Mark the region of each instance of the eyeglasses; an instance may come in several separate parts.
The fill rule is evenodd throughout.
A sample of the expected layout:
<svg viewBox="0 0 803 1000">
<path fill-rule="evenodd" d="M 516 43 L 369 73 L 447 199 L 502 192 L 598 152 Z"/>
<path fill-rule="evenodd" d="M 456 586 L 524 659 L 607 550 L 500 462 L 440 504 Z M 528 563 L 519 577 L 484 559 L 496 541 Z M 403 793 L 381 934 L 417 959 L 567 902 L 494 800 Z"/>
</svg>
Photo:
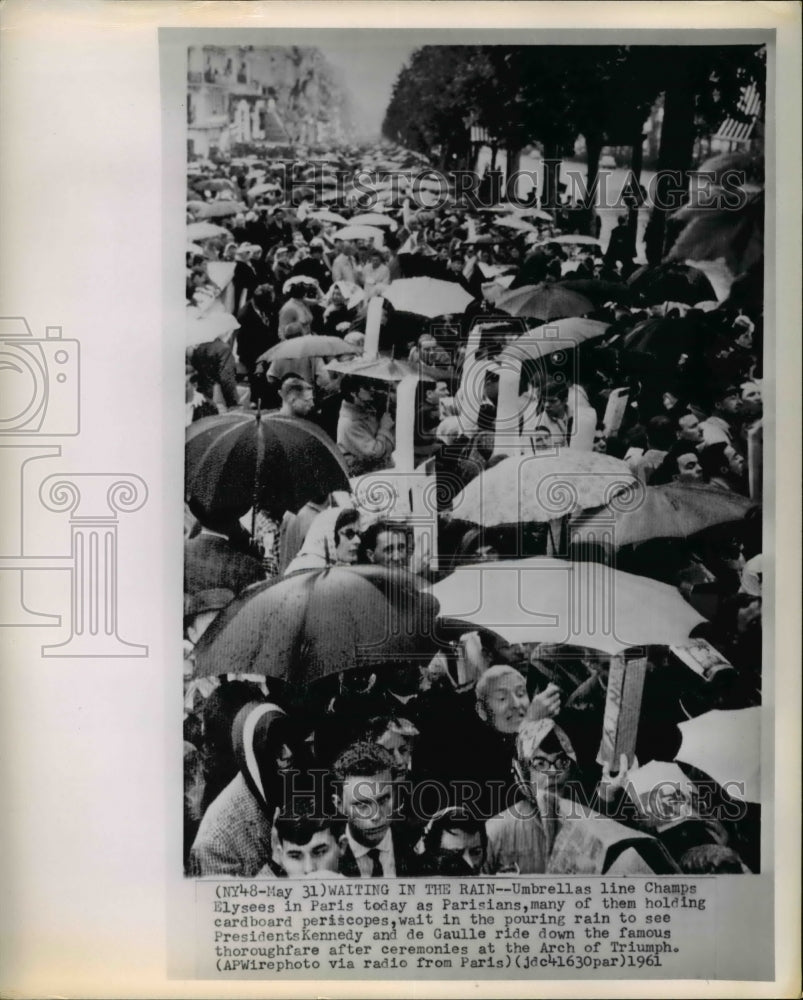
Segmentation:
<svg viewBox="0 0 803 1000">
<path fill-rule="evenodd" d="M 352 540 L 356 537 L 361 538 L 361 533 L 353 528 L 348 527 L 340 530 L 339 534 L 348 540 Z"/>
<path fill-rule="evenodd" d="M 535 770 L 541 772 L 552 770 L 563 770 L 570 765 L 571 759 L 567 754 L 563 753 L 550 758 L 542 757 L 538 757 L 531 760 L 530 767 Z"/>
</svg>

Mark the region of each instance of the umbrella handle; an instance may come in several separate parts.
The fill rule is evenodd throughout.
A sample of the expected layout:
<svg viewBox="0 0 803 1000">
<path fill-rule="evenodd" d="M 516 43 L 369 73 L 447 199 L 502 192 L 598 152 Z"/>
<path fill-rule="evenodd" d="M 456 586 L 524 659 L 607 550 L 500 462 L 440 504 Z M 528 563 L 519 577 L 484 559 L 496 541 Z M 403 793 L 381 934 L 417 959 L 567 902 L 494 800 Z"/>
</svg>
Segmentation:
<svg viewBox="0 0 803 1000">
<path fill-rule="evenodd" d="M 258 497 L 259 477 L 262 461 L 264 458 L 264 454 L 260 432 L 261 414 L 261 407 L 258 407 L 256 413 L 256 433 L 257 441 L 254 477 L 251 529 L 252 540 L 255 536 L 255 528 Z"/>
</svg>

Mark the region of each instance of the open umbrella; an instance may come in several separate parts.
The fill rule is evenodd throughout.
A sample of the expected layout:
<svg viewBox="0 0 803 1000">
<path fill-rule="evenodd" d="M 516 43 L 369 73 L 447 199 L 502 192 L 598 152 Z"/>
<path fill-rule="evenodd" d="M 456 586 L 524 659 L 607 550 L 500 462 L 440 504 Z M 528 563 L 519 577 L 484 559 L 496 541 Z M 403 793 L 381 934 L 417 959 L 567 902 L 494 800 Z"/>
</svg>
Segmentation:
<svg viewBox="0 0 803 1000">
<path fill-rule="evenodd" d="M 256 196 L 268 193 L 278 193 L 282 191 L 281 185 L 273 182 L 266 182 L 262 183 L 259 183 L 248 189 L 245 193 L 250 197 L 256 197 Z"/>
<path fill-rule="evenodd" d="M 474 478 L 453 500 L 452 514 L 455 518 L 488 527 L 529 522 L 547 522 L 583 510 L 599 507 L 620 494 L 631 495 L 639 489 L 639 482 L 623 461 L 606 455 L 566 448 L 557 448 L 550 452 L 506 459 Z"/>
<path fill-rule="evenodd" d="M 383 231 L 375 226 L 359 225 L 348 225 L 336 231 L 332 235 L 332 239 L 355 240 L 367 240 L 381 243 L 383 239 Z"/>
<path fill-rule="evenodd" d="M 680 262 L 670 261 L 654 266 L 645 266 L 637 270 L 628 278 L 627 283 L 632 292 L 639 294 L 649 306 L 669 301 L 676 301 L 691 305 L 701 300 L 718 298 L 709 280 L 701 270 Z"/>
<path fill-rule="evenodd" d="M 410 375 L 415 375 L 424 380 L 435 381 L 449 379 L 449 372 L 422 363 L 414 364 L 389 358 L 383 358 L 366 359 L 361 357 L 357 358 L 331 362 L 326 366 L 327 370 L 344 374 L 350 374 L 385 382 L 399 382 Z"/>
<path fill-rule="evenodd" d="M 761 761 L 761 707 L 751 707 L 737 710 L 712 710 L 678 725 L 682 735 L 682 743 L 675 759 L 690 764 L 714 778 L 731 797 L 757 803 L 761 801 L 760 769 Z"/>
<path fill-rule="evenodd" d="M 537 228 L 520 217 L 516 216 L 506 216 L 495 220 L 493 225 L 512 229 L 523 232 L 537 232 Z"/>
<path fill-rule="evenodd" d="M 440 605 L 441 613 L 493 629 L 511 643 L 538 642 L 579 645 L 613 654 L 632 646 L 651 644 L 680 644 L 688 640 L 689 632 L 706 619 L 682 599 L 676 588 L 595 563 L 583 563 L 542 557 L 461 567 L 431 588 Z"/>
<path fill-rule="evenodd" d="M 230 180 L 223 178 L 202 178 L 193 182 L 192 186 L 194 190 L 200 192 L 207 191 L 217 192 L 223 190 L 235 190 L 235 184 Z"/>
<path fill-rule="evenodd" d="M 359 349 L 336 336 L 316 335 L 308 335 L 292 338 L 275 345 L 256 360 L 272 362 L 277 360 L 302 358 L 307 357 L 337 357 L 359 354 Z"/>
<path fill-rule="evenodd" d="M 186 321 L 185 342 L 187 347 L 192 347 L 204 343 L 208 343 L 219 338 L 226 338 L 240 327 L 240 324 L 232 314 L 224 311 L 215 311 L 200 315 L 195 307 L 189 307 L 186 311 Z"/>
<path fill-rule="evenodd" d="M 562 283 L 544 282 L 538 285 L 521 287 L 508 291 L 497 299 L 496 306 L 510 315 L 535 318 L 545 321 L 571 316 L 581 316 L 594 310 L 594 305 L 592 301 L 579 293 L 568 289 Z"/>
<path fill-rule="evenodd" d="M 636 544 L 656 538 L 685 538 L 717 525 L 741 521 L 750 509 L 756 506 L 754 502 L 734 492 L 706 485 L 667 484 L 641 487 L 634 496 L 628 496 L 626 504 L 618 505 L 615 498 L 606 508 L 578 517 L 571 525 L 572 538 L 579 541 L 597 542 L 604 536 L 608 536 L 616 547 Z"/>
<path fill-rule="evenodd" d="M 612 302 L 625 304 L 630 302 L 633 297 L 631 290 L 623 283 L 592 278 L 567 278 L 559 282 L 560 286 L 580 294 L 591 300 L 597 307 L 607 302 Z"/>
<path fill-rule="evenodd" d="M 560 245 L 595 246 L 601 247 L 601 241 L 597 238 L 581 234 L 560 234 L 562 235 L 548 237 L 544 242 L 549 243 L 556 243 Z"/>
<path fill-rule="evenodd" d="M 339 451 L 329 436 L 314 424 L 301 418 L 281 416 L 277 413 L 259 414 L 240 412 L 202 418 L 188 425 L 185 442 L 185 491 L 187 499 L 195 499 L 206 512 L 224 512 L 240 517 L 254 506 L 255 495 L 258 504 L 267 510 L 296 511 L 309 500 L 336 490 L 348 490 L 348 474 Z"/>
<path fill-rule="evenodd" d="M 252 586 L 218 615 L 195 648 L 196 677 L 230 673 L 259 673 L 282 679 L 296 685 L 305 685 L 339 671 L 417 658 L 428 659 L 436 649 L 435 626 L 438 604 L 431 594 L 421 591 L 413 575 L 376 566 L 353 566 L 295 573 L 279 582 Z"/>
<path fill-rule="evenodd" d="M 229 200 L 222 200 L 218 201 L 210 202 L 205 203 L 196 209 L 195 214 L 196 219 L 201 220 L 219 218 L 234 215 L 240 212 L 244 212 L 247 208 L 240 202 Z"/>
<path fill-rule="evenodd" d="M 682 354 L 692 356 L 707 344 L 708 339 L 705 328 L 692 318 L 675 318 L 653 317 L 638 324 L 623 336 L 619 345 L 626 352 L 633 352 L 652 355 L 662 365 L 675 365 Z"/>
<path fill-rule="evenodd" d="M 231 233 L 224 227 L 204 221 L 189 224 L 186 228 L 186 236 L 189 241 L 200 241 L 221 236 L 231 237 Z"/>
<path fill-rule="evenodd" d="M 504 348 L 504 353 L 500 361 L 504 364 L 508 361 L 513 364 L 517 360 L 532 361 L 556 351 L 569 349 L 568 341 L 572 341 L 576 347 L 587 341 L 603 336 L 611 324 L 582 317 L 568 317 L 563 319 L 556 320 L 523 334 Z"/>
<path fill-rule="evenodd" d="M 474 299 L 459 283 L 426 277 L 412 277 L 394 280 L 384 291 L 383 295 L 396 309 L 432 318 L 448 314 L 462 313 Z"/>
<path fill-rule="evenodd" d="M 376 212 L 372 213 L 361 213 L 348 220 L 348 226 L 359 225 L 363 225 L 377 227 L 387 226 L 392 232 L 398 228 L 396 222 L 390 216 Z"/>
<path fill-rule="evenodd" d="M 310 212 L 310 218 L 323 222 L 344 226 L 348 224 L 348 220 L 340 214 L 327 210 L 322 209 Z"/>
</svg>

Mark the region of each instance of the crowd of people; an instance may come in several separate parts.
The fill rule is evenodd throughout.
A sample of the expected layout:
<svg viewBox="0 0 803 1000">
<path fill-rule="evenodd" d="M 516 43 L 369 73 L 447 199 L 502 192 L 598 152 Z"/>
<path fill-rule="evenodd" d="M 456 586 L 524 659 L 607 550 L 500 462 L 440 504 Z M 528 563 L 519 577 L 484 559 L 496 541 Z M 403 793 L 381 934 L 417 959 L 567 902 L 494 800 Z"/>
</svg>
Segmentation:
<svg viewBox="0 0 803 1000">
<path fill-rule="evenodd" d="M 546 212 L 471 206 L 452 196 L 433 207 L 381 181 L 421 169 L 418 159 L 393 147 L 329 150 L 323 161 L 342 176 L 368 169 L 380 180 L 369 211 L 342 182 L 330 197 L 314 151 L 300 150 L 289 164 L 254 158 L 190 164 L 186 288 L 189 325 L 216 319 L 219 335 L 187 341 L 187 429 L 231 412 L 271 413 L 318 426 L 351 478 L 394 469 L 401 432 L 397 365 L 419 375 L 412 418 L 415 468 L 438 483 L 437 552 L 422 550 L 409 517 L 368 517 L 346 490 L 313 494 L 293 510 L 256 499 L 241 520 L 186 496 L 184 601 L 185 872 L 193 876 L 267 877 L 528 874 L 573 872 L 559 842 L 566 825 L 608 815 L 630 833 L 648 834 L 660 852 L 631 859 L 628 871 L 743 872 L 760 868 L 758 804 L 735 799 L 703 769 L 681 762 L 694 807 L 663 822 L 637 808 L 626 790 L 635 771 L 652 761 L 678 764 L 682 723 L 712 710 L 737 711 L 761 705 L 761 471 L 763 302 L 737 283 L 719 299 L 700 271 L 679 265 L 637 270 L 635 242 L 624 215 L 604 251 L 598 239 L 564 232 Z M 488 628 L 444 624 L 432 655 L 332 673 L 301 689 L 285 680 L 232 670 L 224 658 L 215 677 L 194 674 L 195 647 L 225 608 L 266 584 L 337 567 L 378 567 L 390 574 L 409 574 L 423 591 L 461 566 L 546 555 L 597 561 L 673 586 L 705 619 L 688 639 L 704 640 L 725 667 L 702 678 L 660 644 L 646 647 L 647 669 L 633 753 L 618 762 L 599 758 L 611 657 L 596 649 L 538 642 L 510 644 Z M 499 428 L 506 356 L 550 321 L 597 321 L 569 352 L 534 353 L 520 365 L 515 426 L 518 454 L 582 452 L 610 455 L 645 490 L 661 489 L 681 507 L 686 495 L 704 508 L 737 511 L 683 533 L 666 531 L 616 547 L 570 543 L 569 518 L 557 540 L 549 522 L 490 525 L 462 522 L 453 501 L 472 481 L 512 458 Z M 394 284 L 412 277 L 448 284 L 464 291 L 467 305 L 434 316 L 390 303 Z M 315 349 L 274 357 L 278 346 L 316 336 L 333 338 Z M 200 229 L 198 204 L 223 226 Z M 518 289 L 533 292 L 525 307 L 510 306 Z M 271 469 L 273 477 L 293 477 L 290 466 Z M 546 314 L 538 296 L 561 303 Z M 375 350 L 372 315 L 380 316 Z"/>
</svg>

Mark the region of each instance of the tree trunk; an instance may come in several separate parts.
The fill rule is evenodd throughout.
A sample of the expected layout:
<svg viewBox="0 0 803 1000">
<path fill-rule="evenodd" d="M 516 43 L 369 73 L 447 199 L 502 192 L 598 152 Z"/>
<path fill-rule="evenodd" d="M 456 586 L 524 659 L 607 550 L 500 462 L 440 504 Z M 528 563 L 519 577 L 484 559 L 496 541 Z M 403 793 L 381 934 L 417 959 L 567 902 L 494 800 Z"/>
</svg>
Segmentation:
<svg viewBox="0 0 803 1000">
<path fill-rule="evenodd" d="M 639 126 L 637 135 L 632 147 L 630 169 L 635 184 L 640 183 L 643 160 L 643 145 L 644 137 Z M 638 202 L 628 204 L 628 229 L 631 246 L 636 256 L 640 198 Z"/>
<path fill-rule="evenodd" d="M 558 186 L 561 157 L 561 151 L 558 144 L 544 144 L 543 157 L 543 189 L 541 197 L 542 207 L 548 211 L 555 213 L 559 203 Z"/>
<path fill-rule="evenodd" d="M 585 135 L 587 158 L 586 189 L 587 193 L 584 206 L 581 229 L 587 235 L 596 235 L 593 225 L 595 214 L 596 193 L 599 171 L 599 165 L 602 149 L 602 136 L 598 134 Z"/>
<path fill-rule="evenodd" d="M 507 148 L 507 167 L 504 188 L 507 200 L 518 197 L 515 189 L 518 185 L 515 181 L 512 190 L 510 186 L 510 180 L 519 172 L 522 152 L 521 148 Z"/>
<path fill-rule="evenodd" d="M 663 121 L 655 191 L 655 203 L 645 239 L 648 262 L 652 265 L 660 262 L 671 247 L 672 240 L 668 239 L 667 218 L 685 203 L 688 194 L 689 170 L 691 165 L 695 135 L 694 121 L 695 113 L 695 96 L 693 86 L 687 76 L 679 74 L 666 89 Z"/>
</svg>

